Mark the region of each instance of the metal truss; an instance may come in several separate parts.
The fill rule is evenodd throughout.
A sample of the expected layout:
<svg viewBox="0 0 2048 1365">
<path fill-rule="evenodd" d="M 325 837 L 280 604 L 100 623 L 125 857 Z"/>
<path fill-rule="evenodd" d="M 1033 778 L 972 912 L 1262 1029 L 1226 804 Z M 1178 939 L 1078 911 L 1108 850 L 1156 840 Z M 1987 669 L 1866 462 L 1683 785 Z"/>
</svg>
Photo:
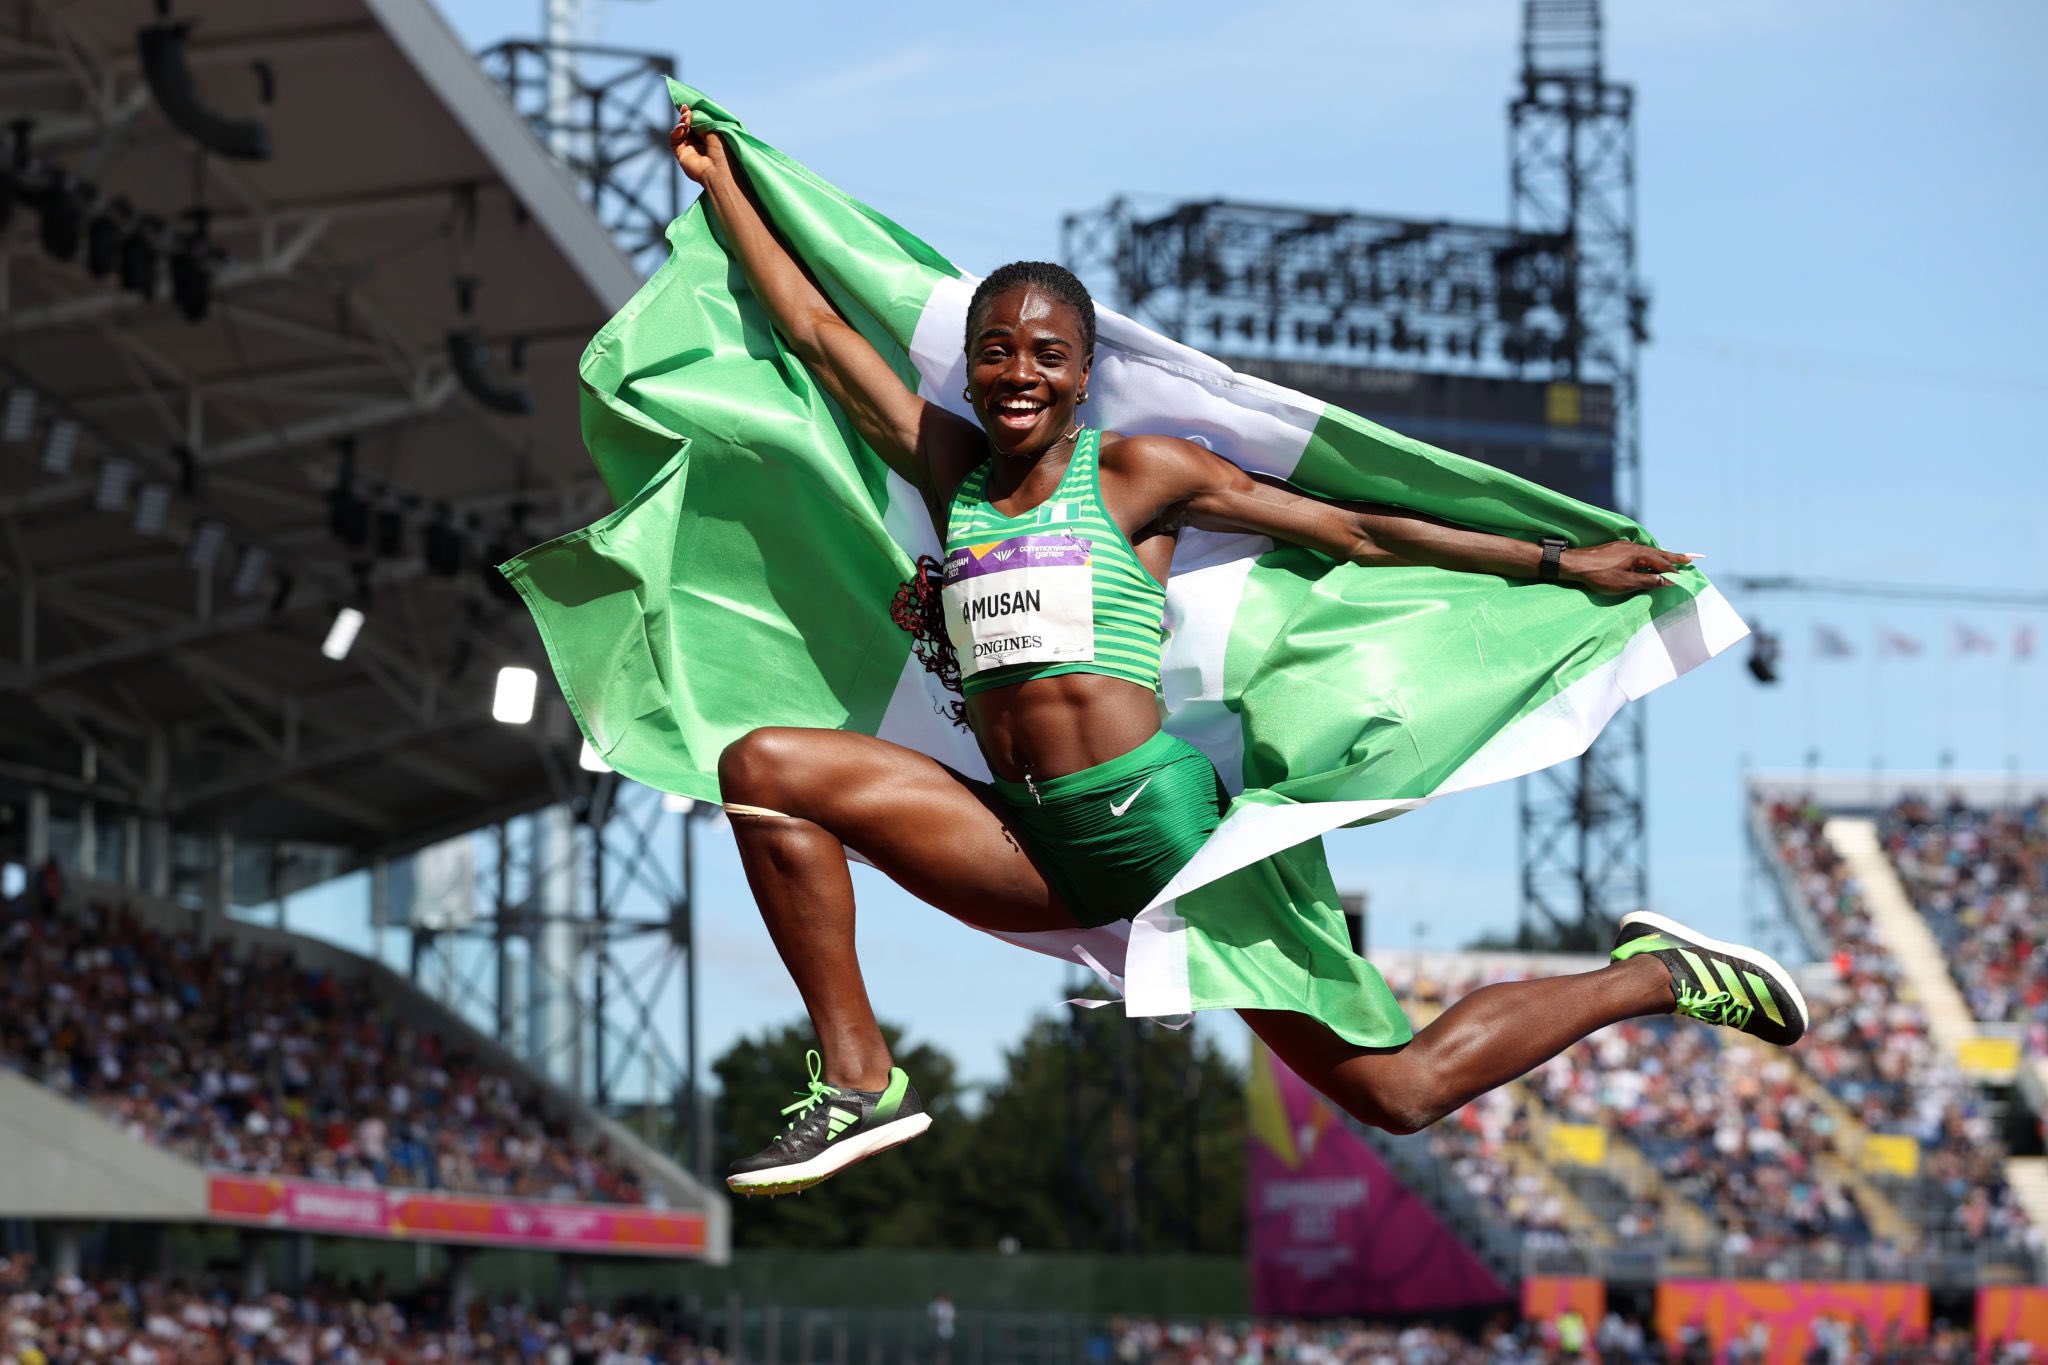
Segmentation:
<svg viewBox="0 0 2048 1365">
<path fill-rule="evenodd" d="M 1577 306 L 1564 365 L 1569 378 L 1612 386 L 1615 407 L 1615 483 L 1621 511 L 1635 517 L 1641 512 L 1639 346 L 1647 341 L 1647 297 L 1637 276 L 1633 88 L 1605 79 L 1599 0 L 1525 0 L 1521 91 L 1509 106 L 1511 221 L 1520 230 L 1567 240 L 1565 291 Z M 1584 757 L 1521 783 L 1520 836 L 1524 935 L 1538 931 L 1580 948 L 1603 947 L 1618 916 L 1649 903 L 1646 729 L 1640 704 L 1618 714 Z"/>
<path fill-rule="evenodd" d="M 15 236 L 0 238 L 0 387 L 36 390 L 43 415 L 77 425 L 83 455 L 67 470 L 37 473 L 34 452 L 9 450 L 0 488 L 0 593 L 19 603 L 0 649 L 0 782 L 32 792 L 48 833 L 50 796 L 76 800 L 80 828 L 148 825 L 156 878 L 192 889 L 172 834 L 206 833 L 209 907 L 224 910 L 238 864 L 270 861 L 269 892 L 287 891 L 280 848 L 236 846 L 220 826 L 281 797 L 333 817 L 333 838 L 384 878 L 397 861 L 442 840 L 479 851 L 469 915 L 433 905 L 407 925 L 414 978 L 543 1072 L 674 1150 L 697 1141 L 691 841 L 712 807 L 679 813 L 656 792 L 566 762 L 577 736 L 560 706 L 523 728 L 489 718 L 485 669 L 536 662 L 523 612 L 475 571 L 552 532 L 588 522 L 612 505 L 593 468 L 539 472 L 530 427 L 469 400 L 442 331 L 388 283 L 380 304 L 379 270 L 449 280 L 448 326 L 470 307 L 458 280 L 516 268 L 547 245 L 519 231 L 530 210 L 507 181 L 385 185 L 354 195 L 287 201 L 262 193 L 263 177 L 164 135 L 132 51 L 85 28 L 67 0 L 23 0 L 21 22 L 0 39 L 0 111 L 34 121 L 33 153 L 43 164 L 136 193 L 125 157 L 191 158 L 220 264 L 204 321 L 192 324 Z M 647 110 L 665 105 L 666 58 L 586 45 L 511 43 L 483 55 L 529 126 L 564 163 L 602 224 L 645 264 L 678 209 L 679 172 Z M 345 475 L 370 510 L 447 528 L 463 540 L 468 568 L 451 582 L 414 533 L 395 554 L 337 543 L 328 515 Z M 296 27 L 281 13 L 276 27 L 189 49 L 196 67 L 389 43 L 375 22 Z M 112 459 L 177 492 L 165 530 L 133 532 L 93 506 L 100 465 Z M 270 569 L 258 591 L 231 589 L 229 573 L 194 573 L 188 542 L 201 521 L 222 523 L 232 548 L 260 551 Z M 373 475 L 383 439 L 454 447 L 433 485 L 410 490 Z M 302 665 L 337 608 L 370 600 L 397 628 L 365 631 L 343 663 Z M 584 326 L 519 333 L 527 357 L 565 369 L 603 313 Z M 400 788 L 442 793 L 423 824 L 392 799 Z M 76 553 L 61 528 L 89 521 L 104 552 Z M 137 204 L 136 210 L 175 220 L 184 204 Z M 148 695 L 156 678 L 176 682 L 176 703 Z M 581 317 L 572 301 L 541 317 Z M 519 771 L 517 792 L 494 777 Z"/>
<path fill-rule="evenodd" d="M 1085 279 L 1109 284 L 1121 310 L 1179 340 L 1245 355 L 1310 355 L 1323 360 L 1543 378 L 1567 364 L 1573 307 L 1568 239 L 1498 227 L 1217 201 L 1180 204 L 1146 217 L 1120 198 L 1103 211 L 1064 218 L 1063 259 Z"/>
<path fill-rule="evenodd" d="M 667 257 L 666 230 L 681 210 L 681 174 L 668 143 L 669 124 L 648 118 L 647 110 L 671 108 L 665 82 L 675 71 L 668 54 L 606 46 L 542 40 L 510 40 L 488 48 L 478 55 L 486 72 L 497 81 L 543 143 L 553 149 L 576 180 L 581 194 L 633 261 L 649 273 Z"/>
<path fill-rule="evenodd" d="M 413 739 L 431 739 L 478 723 L 478 707 L 451 697 L 451 675 L 471 656 L 516 658 L 488 627 L 497 611 L 472 587 L 471 632 L 408 631 L 402 644 L 366 637 L 346 665 L 347 684 L 371 683 L 395 708 L 396 725 L 374 737 L 328 719 L 314 690 L 281 687 L 209 657 L 209 649 L 235 637 L 278 629 L 282 612 L 322 619 L 368 590 L 398 617 L 432 619 L 428 571 L 417 554 L 352 568 L 333 548 L 323 524 L 340 441 L 461 421 L 496 446 L 503 485 L 438 501 L 461 527 L 502 525 L 515 507 L 537 527 L 578 525 L 609 504 L 594 473 L 533 488 L 523 474 L 525 435 L 464 400 L 443 346 L 408 335 L 360 285 L 363 265 L 331 250 L 337 232 L 364 223 L 411 234 L 409 250 L 459 252 L 461 216 L 502 186 L 442 185 L 296 203 L 266 199 L 230 161 L 208 159 L 203 173 L 215 200 L 208 229 L 228 260 L 213 280 L 212 342 L 225 342 L 226 364 L 192 359 L 126 324 L 150 303 L 108 281 L 78 288 L 77 269 L 30 250 L 0 250 L 0 309 L 21 355 L 47 337 L 87 335 L 102 343 L 118 366 L 101 389 L 45 401 L 84 428 L 88 448 L 132 460 L 141 478 L 171 482 L 184 491 L 165 537 L 137 536 L 134 552 L 52 570 L 24 550 L 24 518 L 87 502 L 92 478 L 57 475 L 0 498 L 0 580 L 23 604 L 13 657 L 0 666 L 0 699 L 21 698 L 77 745 L 74 753 L 18 750 L 9 775 L 175 818 L 264 790 L 284 790 L 361 827 L 366 845 L 403 839 L 388 813 L 324 786 L 321 773 Z M 97 52 L 54 0 L 25 0 L 37 39 L 8 40 L 0 96 L 11 116 L 35 121 L 34 149 L 90 176 L 136 144 L 151 96 L 130 54 Z M 120 590 L 122 579 L 186 571 L 181 534 L 202 518 L 227 522 L 234 545 L 260 548 L 273 567 L 258 600 L 231 600 L 203 575 L 186 609 L 173 610 Z M 159 659 L 196 687 L 212 710 L 167 735 L 142 707 L 82 690 L 117 664 Z M 375 25 L 278 29 L 193 51 L 199 66 L 377 38 Z M 489 794 L 455 765 L 399 754 L 401 767 L 468 800 Z M 162 753 L 206 751 L 203 780 L 170 784 Z M 29 274 L 54 287 L 47 302 L 15 306 Z M 573 351 L 582 336 L 525 337 L 531 351 Z M 265 365 L 267 348 L 289 342 L 292 364 Z M 120 439 L 110 429 L 134 430 L 140 420 L 159 440 Z M 263 508 L 261 529 L 232 509 Z M 34 377 L 10 364 L 17 383 Z"/>
<path fill-rule="evenodd" d="M 1216 201 L 1185 203 L 1147 214 L 1125 200 L 1063 220 L 1063 260 L 1135 319 L 1188 343 L 1247 357 L 1301 358 L 1429 372 L 1610 385 L 1615 403 L 1615 486 L 1621 512 L 1636 515 L 1641 499 L 1637 349 L 1646 339 L 1646 299 L 1636 275 L 1632 88 L 1605 80 L 1601 64 L 1598 0 L 1525 0 L 1522 89 L 1511 105 L 1511 218 L 1506 227 Z M 1642 713 L 1635 707 L 1614 718 L 1591 753 L 1522 783 L 1520 833 L 1524 937 L 1600 947 L 1618 915 L 1647 903 L 1646 762 Z"/>
<path fill-rule="evenodd" d="M 492 824 L 465 837 L 487 844 L 491 854 L 478 860 L 473 918 L 451 923 L 421 919 L 409 924 L 414 981 L 537 1069 L 613 1116 L 636 1124 L 646 1136 L 701 1176 L 709 1155 L 701 1143 L 696 1000 L 694 843 L 698 827 L 719 817 L 715 807 L 674 803 L 654 792 L 607 776 L 581 808 L 556 807 Z"/>
</svg>

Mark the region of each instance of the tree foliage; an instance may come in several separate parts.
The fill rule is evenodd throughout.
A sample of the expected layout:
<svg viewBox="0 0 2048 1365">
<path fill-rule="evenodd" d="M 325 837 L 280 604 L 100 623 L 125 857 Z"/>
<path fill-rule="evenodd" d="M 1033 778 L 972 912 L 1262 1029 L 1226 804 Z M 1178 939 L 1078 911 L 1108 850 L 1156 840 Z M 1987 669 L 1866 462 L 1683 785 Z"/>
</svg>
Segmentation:
<svg viewBox="0 0 2048 1365">
<path fill-rule="evenodd" d="M 952 1059 L 926 1043 L 905 1047 L 900 1029 L 884 1025 L 885 1037 L 935 1119 L 931 1132 L 904 1149 L 861 1164 L 802 1196 L 740 1201 L 735 1210 L 735 1244 L 740 1247 L 987 1249 L 1239 1252 L 1244 1242 L 1244 1077 L 1200 1032 L 1125 1021 L 1120 1010 L 1067 1010 L 1062 1018 L 1038 1018 L 1006 1056 L 1006 1070 L 972 1111 L 964 1104 Z M 714 1120 L 714 1147 L 719 1167 L 767 1142 L 806 1075 L 804 1052 L 814 1045 L 807 1023 L 799 1022 L 736 1045 L 712 1065 L 722 1089 Z"/>
</svg>

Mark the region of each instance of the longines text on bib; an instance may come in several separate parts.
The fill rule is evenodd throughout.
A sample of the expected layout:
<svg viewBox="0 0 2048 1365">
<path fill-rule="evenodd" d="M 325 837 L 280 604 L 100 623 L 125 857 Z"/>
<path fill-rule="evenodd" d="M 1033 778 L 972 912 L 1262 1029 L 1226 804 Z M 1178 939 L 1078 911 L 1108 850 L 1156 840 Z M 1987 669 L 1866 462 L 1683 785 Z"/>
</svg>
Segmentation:
<svg viewBox="0 0 2048 1365">
<path fill-rule="evenodd" d="M 964 676 L 1019 664 L 1092 660 L 1094 651 L 1092 540 L 1068 533 L 1019 535 L 955 550 L 946 558 L 942 596 L 948 634 Z"/>
</svg>

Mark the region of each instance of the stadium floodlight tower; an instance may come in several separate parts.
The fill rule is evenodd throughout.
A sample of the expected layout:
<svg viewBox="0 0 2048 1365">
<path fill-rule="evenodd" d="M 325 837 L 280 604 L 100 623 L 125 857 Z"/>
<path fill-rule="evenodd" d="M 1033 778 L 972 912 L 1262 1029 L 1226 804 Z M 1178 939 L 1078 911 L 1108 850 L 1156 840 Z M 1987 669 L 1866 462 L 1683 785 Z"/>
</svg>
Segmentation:
<svg viewBox="0 0 2048 1365">
<path fill-rule="evenodd" d="M 1602 64 L 1602 19 L 1598 0 L 1524 0 L 1521 89 L 1510 105 L 1511 224 L 1522 231 L 1568 239 L 1566 296 L 1574 301 L 1563 349 L 1569 377 L 1582 385 L 1605 385 L 1613 394 L 1614 489 L 1618 511 L 1640 517 L 1638 349 L 1647 340 L 1645 292 L 1637 277 L 1633 88 L 1607 79 Z M 1577 948 L 1602 947 L 1617 916 L 1648 904 L 1646 802 L 1648 786 L 1643 709 L 1623 708 L 1584 757 L 1523 780 L 1519 829 L 1524 935 L 1541 928 Z"/>
<path fill-rule="evenodd" d="M 681 175 L 667 141 L 668 124 L 658 112 L 669 109 L 666 81 L 676 70 L 667 53 L 580 42 L 589 0 L 542 0 L 544 38 L 504 40 L 477 54 L 484 68 L 501 87 L 543 144 L 562 162 L 597 215 L 643 272 L 651 273 L 667 257 L 666 230 L 682 208 Z"/>
</svg>

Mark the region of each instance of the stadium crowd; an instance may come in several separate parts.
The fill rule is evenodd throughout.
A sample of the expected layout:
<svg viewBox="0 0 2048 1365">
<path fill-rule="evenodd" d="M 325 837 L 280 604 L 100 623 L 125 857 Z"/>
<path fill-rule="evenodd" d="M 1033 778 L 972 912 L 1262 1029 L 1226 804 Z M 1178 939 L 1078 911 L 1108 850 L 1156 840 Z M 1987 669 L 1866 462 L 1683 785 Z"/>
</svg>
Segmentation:
<svg viewBox="0 0 2048 1365">
<path fill-rule="evenodd" d="M 1948 966 L 1976 1020 L 2023 1024 L 2030 1053 L 2048 1055 L 2048 888 L 2048 797 L 2017 809 L 1984 811 L 1954 799 L 1942 806 L 1910 795 L 1896 803 L 1881 821 L 1882 840 L 1906 888 L 1941 943 Z"/>
<path fill-rule="evenodd" d="M 1472 1334 L 1421 1324 L 1400 1326 L 1343 1322 L 1260 1321 L 1249 1324 L 1176 1325 L 1147 1320 L 1122 1322 L 1091 1348 L 1090 1365 L 1401 1365 L 1552 1365 L 1597 1360 L 1602 1365 L 1751 1365 L 1763 1359 L 1771 1341 L 1768 1332 L 1757 1328 L 1729 1343 L 1717 1356 L 1698 1327 L 1683 1328 L 1676 1344 L 1660 1340 L 1639 1320 L 1612 1310 L 1595 1326 L 1572 1314 L 1541 1322 L 1499 1320 Z M 1980 1360 L 1970 1331 L 1936 1322 L 1923 1340 L 1873 1340 L 1863 1326 L 1844 1320 L 1823 1320 L 1807 1359 L 1826 1365 L 1963 1365 Z M 1988 1356 L 1999 1365 L 2033 1361 L 2033 1353 L 2023 1347 Z"/>
<path fill-rule="evenodd" d="M 1570 1240 L 1563 1199 L 1533 1172 L 1517 1170 L 1507 1153 L 1513 1144 L 1527 1144 L 1532 1137 L 1530 1115 L 1504 1091 L 1493 1091 L 1481 1097 L 1429 1130 L 1429 1145 L 1439 1161 L 1446 1163 L 1462 1184 L 1493 1215 L 1509 1223 L 1538 1245 L 1562 1246 Z"/>
<path fill-rule="evenodd" d="M 1871 1244 L 1871 1231 L 1852 1189 L 1823 1172 L 1824 1159 L 1833 1151 L 1832 1124 L 1799 1085 L 1793 1061 L 1730 1046 L 1713 1031 L 1661 1018 L 1617 1024 L 1540 1069 L 1530 1079 L 1552 1110 L 1568 1121 L 1598 1125 L 1626 1138 L 1654 1164 L 1673 1193 L 1702 1212 L 1722 1234 L 1722 1254 L 1766 1260 L 1794 1249 L 1830 1254 Z"/>
<path fill-rule="evenodd" d="M 1946 1207 L 1940 1214 L 1949 1231 L 1975 1245 L 2033 1246 L 2039 1243 L 2004 1178 L 2005 1150 L 1983 1098 L 1933 1042 L 1922 1010 L 1898 990 L 1898 966 L 1875 933 L 1860 885 L 1824 835 L 1825 812 L 1812 803 L 1778 802 L 1764 812 L 1781 861 L 1832 947 L 1833 998 L 1819 1003 L 1811 1030 L 1796 1054 L 1871 1132 L 1912 1136 L 1920 1147 L 1920 1168 L 1912 1193 Z"/>
<path fill-rule="evenodd" d="M 1718 1031 L 1665 1019 L 1630 1021 L 1602 1031 L 1533 1072 L 1525 1081 L 1557 1120 L 1594 1126 L 1629 1140 L 1654 1164 L 1674 1192 L 1703 1210 L 1723 1235 L 1720 1253 L 1762 1260 L 1794 1248 L 1834 1254 L 1871 1245 L 1871 1232 L 1852 1190 L 1820 1173 L 1822 1158 L 1832 1150 L 1831 1123 L 1797 1084 L 1794 1061 L 1726 1047 Z M 1436 1154 L 1466 1178 L 1468 1187 L 1513 1215 L 1500 1190 L 1509 1181 L 1497 1152 L 1501 1143 L 1531 1138 L 1529 1122 L 1508 1091 L 1498 1091 L 1471 1104 L 1431 1130 Z M 1602 1213 L 1614 1221 L 1606 1230 L 1623 1243 L 1657 1239 L 1667 1233 L 1657 1204 L 1634 1200 Z M 1446 981 L 1389 977 L 1403 996 L 1448 1004 L 1493 979 L 1476 976 Z M 1516 1220 L 1545 1239 L 1562 1240 L 1565 1225 L 1561 1203 L 1554 1198 L 1528 1204 L 1539 1216 Z"/>
<path fill-rule="evenodd" d="M 296 1294 L 270 1293 L 253 1297 L 167 1279 L 58 1275 L 42 1272 L 24 1255 L 0 1263 L 0 1357 L 13 1365 L 67 1365 L 71 1362 L 116 1362 L 129 1365 L 308 1365 L 316 1361 L 368 1365 L 467 1361 L 554 1365 L 714 1365 L 723 1357 L 697 1342 L 679 1315 L 649 1307 L 613 1312 L 573 1308 L 549 1314 L 515 1302 L 477 1303 L 453 1312 L 435 1290 L 405 1297 L 349 1292 L 325 1283 Z"/>
<path fill-rule="evenodd" d="M 723 1365 L 716 1335 L 671 1302 L 637 1299 L 609 1308 L 575 1306 L 553 1311 L 512 1299 L 453 1307 L 439 1284 L 404 1294 L 319 1281 L 299 1291 L 250 1294 L 174 1278 L 52 1274 L 21 1254 L 0 1262 L 0 1362 L 16 1365 L 116 1362 L 120 1365 L 402 1365 L 472 1361 L 511 1365 Z M 1425 1323 L 1396 1324 L 1288 1319 L 1195 1323 L 1139 1318 L 1115 1319 L 1088 1333 L 1086 1365 L 1557 1365 L 1592 1360 L 1608 1365 L 1749 1365 L 1764 1358 L 1770 1335 L 1756 1327 L 1715 1355 L 1697 1326 L 1682 1328 L 1676 1343 L 1659 1340 L 1640 1319 L 1612 1309 L 1596 1324 L 1569 1312 L 1547 1321 L 1524 1321 L 1503 1314 L 1477 1330 L 1458 1331 Z M 1832 1365 L 1960 1365 L 1980 1359 L 1968 1331 L 1937 1321 L 1922 1341 L 1876 1340 L 1848 1321 L 1823 1321 L 1811 1359 Z M 935 1336 L 905 1362 L 945 1362 L 955 1358 L 954 1343 Z M 1995 1365 L 2018 1365 L 2033 1358 L 2023 1347 L 1990 1353 Z"/>
<path fill-rule="evenodd" d="M 1835 948 L 1833 997 L 1819 1003 L 1808 1039 L 1790 1053 L 1775 1056 L 1726 1042 L 1720 1032 L 1667 1019 L 1635 1020 L 1604 1030 L 1531 1073 L 1525 1083 L 1557 1119 L 1595 1126 L 1626 1139 L 1653 1163 L 1672 1193 L 1703 1211 L 1722 1239 L 1717 1251 L 1755 1266 L 1800 1251 L 1809 1267 L 1856 1253 L 1875 1268 L 1900 1267 L 1916 1251 L 1943 1244 L 2023 1258 L 2038 1242 L 2004 1179 L 2002 1146 L 1980 1096 L 1932 1046 L 1921 1011 L 1895 992 L 1896 964 L 1874 938 L 1855 883 L 1821 834 L 1819 811 L 1785 806 L 1769 812 L 1783 859 Z M 1508 1090 L 1479 1099 L 1432 1130 L 1431 1148 L 1477 1196 L 1541 1243 L 1567 1240 L 1569 1229 L 1562 1204 L 1530 1176 L 1514 1174 L 1502 1151 L 1533 1136 L 1529 1119 Z M 1921 1146 L 1920 1174 L 1893 1189 L 1894 1199 L 1921 1234 L 1906 1245 L 1877 1239 L 1853 1182 L 1838 1177 L 1836 1120 L 1799 1081 L 1802 1066 L 1872 1132 L 1910 1134 Z M 1669 1235 L 1654 1203 L 1585 1211 L 1613 1221 L 1605 1230 L 1624 1243 Z M 1493 978 L 1427 979 L 1393 973 L 1389 979 L 1404 998 L 1448 1004 Z"/>
<path fill-rule="evenodd" d="M 38 894 L 0 906 L 0 1062 L 93 1105 L 134 1135 L 214 1169 L 394 1187 L 612 1203 L 645 1202 L 637 1177 L 555 1119 L 533 1088 L 456 1042 L 400 1021 L 368 982 L 298 967 L 282 952 L 239 953 L 228 944 L 157 932 L 121 908 L 85 903 L 54 905 Z"/>
</svg>

